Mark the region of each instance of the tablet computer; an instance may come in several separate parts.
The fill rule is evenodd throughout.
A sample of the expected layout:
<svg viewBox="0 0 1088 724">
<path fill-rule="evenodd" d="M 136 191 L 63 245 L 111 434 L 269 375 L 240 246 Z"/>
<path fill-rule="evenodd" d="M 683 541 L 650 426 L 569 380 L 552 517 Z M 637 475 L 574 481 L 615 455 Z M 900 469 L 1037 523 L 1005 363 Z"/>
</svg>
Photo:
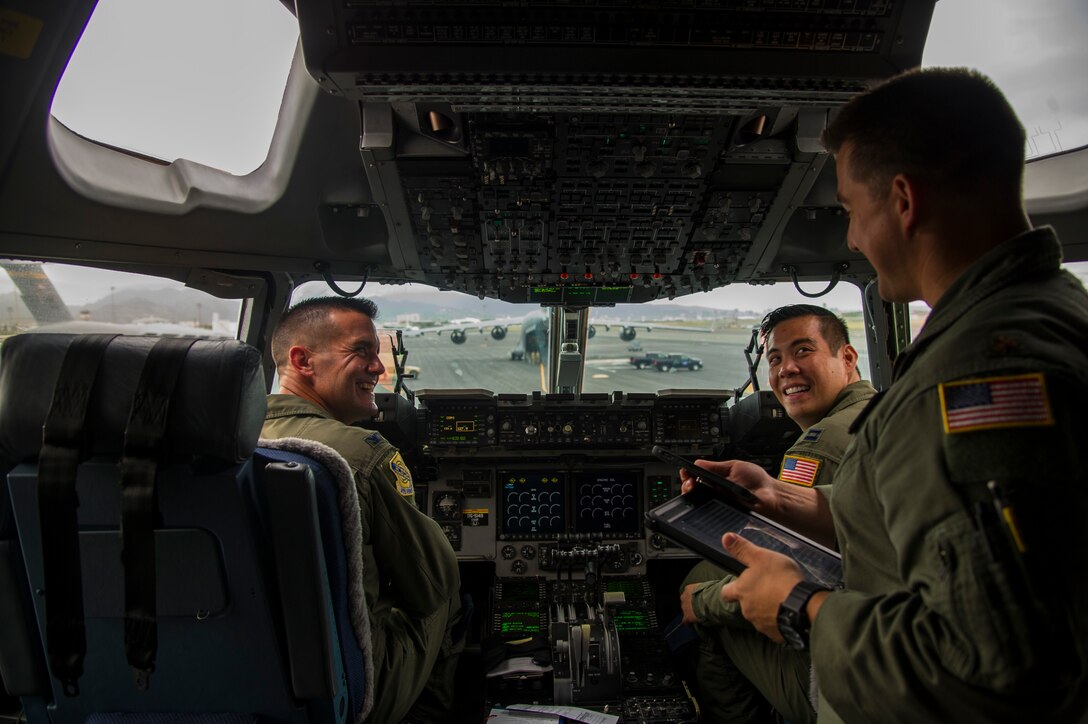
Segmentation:
<svg viewBox="0 0 1088 724">
<path fill-rule="evenodd" d="M 833 589 L 841 587 L 842 572 L 841 557 L 838 553 L 807 538 L 757 513 L 741 509 L 706 485 L 698 485 L 690 492 L 670 500 L 646 512 L 647 526 L 703 557 L 735 573 L 742 572 L 746 566 L 726 552 L 721 543 L 724 533 L 733 532 L 760 546 L 780 552 L 792 558 L 800 567 L 806 578 L 826 588 Z"/>
<path fill-rule="evenodd" d="M 716 488 L 731 498 L 751 507 L 758 503 L 758 498 L 749 490 L 734 482 L 696 465 L 694 461 L 683 457 L 656 444 L 652 449 L 652 453 L 661 460 L 675 465 L 689 472 L 698 481 Z"/>
</svg>

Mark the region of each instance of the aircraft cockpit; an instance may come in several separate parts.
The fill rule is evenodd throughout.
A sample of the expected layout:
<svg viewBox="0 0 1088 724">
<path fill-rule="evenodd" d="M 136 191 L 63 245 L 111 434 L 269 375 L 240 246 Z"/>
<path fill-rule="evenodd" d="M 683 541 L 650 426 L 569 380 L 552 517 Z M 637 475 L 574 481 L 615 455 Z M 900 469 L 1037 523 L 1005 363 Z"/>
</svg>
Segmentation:
<svg viewBox="0 0 1088 724">
<path fill-rule="evenodd" d="M 471 611 L 454 721 L 479 721 L 493 709 L 520 705 L 584 707 L 622 722 L 697 722 L 700 715 L 680 651 L 691 642 L 678 622 L 678 587 L 698 556 L 648 525 L 645 513 L 680 494 L 679 470 L 651 452 L 656 445 L 687 458 L 744 459 L 776 474 L 800 430 L 770 390 L 757 331 L 764 314 L 785 303 L 827 306 L 845 321 L 862 376 L 880 390 L 891 382 L 893 361 L 925 324 L 928 307 L 883 302 L 871 263 L 846 245 L 847 218 L 837 198 L 835 162 L 821 145 L 821 133 L 847 99 L 884 79 L 921 64 L 969 64 L 978 17 L 1002 17 L 1020 33 L 1019 13 L 1047 13 L 988 2 L 957 18 L 958 3 L 906 0 L 598 2 L 257 0 L 227 3 L 233 60 L 208 62 L 233 101 L 278 66 L 265 148 L 240 165 L 122 140 L 99 129 L 156 126 L 179 139 L 196 121 L 168 128 L 152 102 L 94 117 L 153 86 L 181 86 L 165 75 L 124 84 L 115 96 L 83 72 L 107 61 L 116 38 L 132 36 L 164 43 L 143 54 L 190 57 L 182 77 L 208 58 L 190 47 L 223 8 L 208 8 L 188 32 L 191 56 L 165 45 L 166 7 L 141 29 L 107 24 L 142 11 L 119 0 L 47 1 L 0 8 L 0 76 L 8 90 L 0 132 L 0 337 L 37 332 L 235 339 L 258 349 L 269 392 L 278 389 L 269 335 L 290 305 L 317 295 L 374 299 L 385 373 L 378 381 L 378 415 L 359 426 L 377 431 L 399 449 L 414 481 L 416 506 L 437 523 L 454 552 Z M 1087 62 L 1081 35 L 1051 56 L 992 60 L 1002 88 L 1030 73 L 1046 82 L 1020 83 L 1017 108 L 1030 132 L 1025 195 L 1033 223 L 1059 229 L 1068 269 L 1087 280 L 1084 84 L 1065 96 L 1051 82 Z M 207 136 L 223 146 L 244 146 L 256 129 L 226 138 L 235 111 L 222 98 L 182 104 L 218 116 Z M 12 678 L 0 644 L 0 684 L 47 709 L 57 691 Z M 102 76 L 122 79 L 150 59 L 130 53 Z M 0 496 L 0 552 L 15 539 Z M 1086 28 L 1080 11 L 1047 28 Z M 276 63 L 257 55 L 249 43 L 276 45 Z"/>
</svg>

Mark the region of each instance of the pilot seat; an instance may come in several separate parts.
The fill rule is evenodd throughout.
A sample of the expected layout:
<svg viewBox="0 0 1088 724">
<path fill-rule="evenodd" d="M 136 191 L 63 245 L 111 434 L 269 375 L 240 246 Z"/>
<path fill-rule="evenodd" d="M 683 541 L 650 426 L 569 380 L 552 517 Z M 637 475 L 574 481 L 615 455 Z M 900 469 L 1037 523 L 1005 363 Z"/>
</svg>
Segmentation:
<svg viewBox="0 0 1088 724">
<path fill-rule="evenodd" d="M 298 457 L 276 460 L 255 453 L 265 409 L 265 384 L 258 351 L 238 341 L 39 333 L 8 338 L 0 349 L 0 457 L 7 472 L 0 502 L 0 612 L 6 633 L 0 639 L 0 674 L 10 692 L 20 697 L 29 722 L 195 721 L 362 722 L 369 704 L 364 639 L 347 625 L 348 580 L 337 516 L 319 512 L 321 463 Z"/>
</svg>

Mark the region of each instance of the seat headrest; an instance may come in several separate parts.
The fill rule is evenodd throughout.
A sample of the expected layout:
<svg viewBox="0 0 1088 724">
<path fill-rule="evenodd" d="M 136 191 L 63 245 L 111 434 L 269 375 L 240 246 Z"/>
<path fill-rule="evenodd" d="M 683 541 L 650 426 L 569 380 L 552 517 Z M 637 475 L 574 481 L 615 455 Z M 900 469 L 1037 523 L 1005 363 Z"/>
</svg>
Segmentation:
<svg viewBox="0 0 1088 724">
<path fill-rule="evenodd" d="M 207 457 L 235 463 L 250 458 L 256 446 L 266 410 L 266 391 L 259 351 L 237 340 L 199 340 L 188 350 L 170 403 L 165 436 L 170 454 Z M 43 430 L 65 354 L 76 334 L 33 333 L 10 337 L 0 347 L 0 453 L 6 461 L 15 462 L 38 456 L 42 443 Z M 124 448 L 124 433 L 145 360 L 159 337 L 119 336 L 111 341 L 99 366 L 85 419 L 94 455 L 119 456 Z"/>
</svg>

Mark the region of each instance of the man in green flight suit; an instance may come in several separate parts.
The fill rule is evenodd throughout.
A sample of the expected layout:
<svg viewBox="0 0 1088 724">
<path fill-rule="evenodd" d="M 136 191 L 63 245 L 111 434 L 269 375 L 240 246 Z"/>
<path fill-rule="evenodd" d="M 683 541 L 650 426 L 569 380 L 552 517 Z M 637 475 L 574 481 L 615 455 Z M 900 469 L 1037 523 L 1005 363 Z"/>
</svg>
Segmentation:
<svg viewBox="0 0 1088 724">
<path fill-rule="evenodd" d="M 368 720 L 379 724 L 398 722 L 407 715 L 413 721 L 440 721 L 452 707 L 455 668 L 460 645 L 454 643 L 450 629 L 460 620 L 459 575 L 455 553 L 438 525 L 415 507 L 412 476 L 398 450 L 377 432 L 352 425 L 377 414 L 373 389 L 385 368 L 379 357 L 380 341 L 373 322 L 378 310 L 372 301 L 361 298 L 313 298 L 301 301 L 284 314 L 272 337 L 272 352 L 279 377 L 280 394 L 269 395 L 263 438 L 297 437 L 320 442 L 339 452 L 354 473 L 362 523 L 364 589 L 371 623 L 373 657 L 376 680 L 368 683 L 377 694 Z"/>
<path fill-rule="evenodd" d="M 1072 275 L 1060 268 L 1061 248 L 1052 228 L 1032 228 L 1022 203 L 1025 132 L 1005 99 L 989 79 L 965 69 L 929 69 L 905 73 L 851 100 L 824 133 L 825 144 L 836 157 L 839 199 L 850 215 L 848 245 L 864 254 L 877 271 L 880 296 L 895 303 L 923 300 L 933 309 L 924 328 L 895 364 L 892 385 L 859 416 L 854 442 L 840 465 L 829 507 L 813 489 L 784 485 L 753 465 L 735 461 L 703 464 L 752 489 L 760 501 L 755 509 L 823 543 L 836 540 L 843 555 L 844 588 L 830 592 L 809 584 L 792 560 L 727 533 L 721 543 L 748 568 L 721 591 L 770 640 L 811 647 L 820 722 L 1082 721 L 1088 706 L 1088 465 L 1088 294 Z"/>
<path fill-rule="evenodd" d="M 851 424 L 876 392 L 870 383 L 861 379 L 857 368 L 858 354 L 850 343 L 845 322 L 826 308 L 797 303 L 773 310 L 764 317 L 760 331 L 769 368 L 769 386 L 788 414 L 803 430 L 784 456 L 777 479 L 792 485 L 828 487 L 849 442 Z M 723 586 L 735 577 L 705 560 L 694 567 L 682 584 L 681 603 L 684 623 L 694 624 L 700 639 L 696 668 L 700 707 L 709 721 L 770 721 L 770 706 L 794 723 L 814 720 L 815 712 L 800 682 L 807 684 L 811 676 L 807 657 L 789 655 L 770 659 L 747 655 L 750 646 L 763 647 L 766 639 L 743 619 L 736 604 L 724 602 L 719 594 Z M 750 670 L 753 666 L 771 668 L 766 676 Z"/>
</svg>

